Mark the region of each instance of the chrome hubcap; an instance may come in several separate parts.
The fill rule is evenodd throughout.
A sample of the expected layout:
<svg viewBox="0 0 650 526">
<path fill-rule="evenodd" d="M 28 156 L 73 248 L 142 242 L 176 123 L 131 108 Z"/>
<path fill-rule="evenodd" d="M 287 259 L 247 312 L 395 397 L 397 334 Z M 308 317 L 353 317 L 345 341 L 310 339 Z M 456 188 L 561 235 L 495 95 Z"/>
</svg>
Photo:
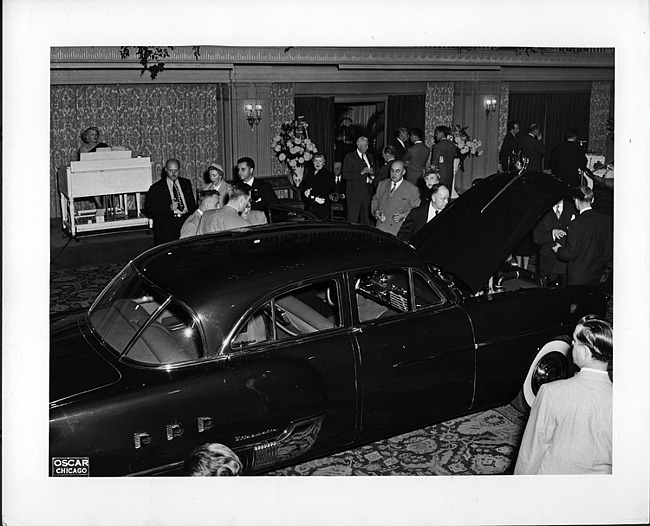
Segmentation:
<svg viewBox="0 0 650 526">
<path fill-rule="evenodd" d="M 543 357 L 536 366 L 531 379 L 531 386 L 534 394 L 536 395 L 541 385 L 557 380 L 566 378 L 567 372 L 567 365 L 565 357 L 560 352 L 551 352 Z"/>
</svg>

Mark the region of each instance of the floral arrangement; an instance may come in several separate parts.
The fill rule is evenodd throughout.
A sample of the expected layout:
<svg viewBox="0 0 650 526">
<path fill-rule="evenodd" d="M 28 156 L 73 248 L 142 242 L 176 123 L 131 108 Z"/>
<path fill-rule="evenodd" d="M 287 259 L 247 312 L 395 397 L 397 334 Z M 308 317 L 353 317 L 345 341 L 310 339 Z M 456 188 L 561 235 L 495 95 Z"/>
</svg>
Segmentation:
<svg viewBox="0 0 650 526">
<path fill-rule="evenodd" d="M 464 161 L 467 156 L 480 156 L 483 152 L 481 148 L 482 144 L 480 140 L 471 139 L 468 132 L 467 133 L 468 126 L 462 127 L 457 124 L 450 127 L 451 132 L 447 139 L 454 143 L 456 147 L 456 158 L 460 158 L 459 169 L 464 171 Z"/>
<path fill-rule="evenodd" d="M 280 132 L 274 136 L 271 145 L 274 154 L 280 162 L 285 163 L 292 171 L 303 166 L 305 162 L 310 161 L 318 150 L 315 144 L 309 139 L 307 131 L 308 124 L 300 118 L 290 122 L 282 123 Z"/>
</svg>

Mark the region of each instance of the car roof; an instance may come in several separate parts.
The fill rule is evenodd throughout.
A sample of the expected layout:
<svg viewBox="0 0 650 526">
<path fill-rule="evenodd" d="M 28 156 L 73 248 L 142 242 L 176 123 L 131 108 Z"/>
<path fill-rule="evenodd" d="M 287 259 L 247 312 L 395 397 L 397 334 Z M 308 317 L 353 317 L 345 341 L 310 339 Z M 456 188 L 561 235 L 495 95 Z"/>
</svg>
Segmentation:
<svg viewBox="0 0 650 526">
<path fill-rule="evenodd" d="M 155 247 L 136 258 L 132 263 L 140 273 L 164 291 L 186 304 L 200 316 L 211 318 L 219 311 L 221 317 L 214 322 L 225 322 L 226 311 L 238 318 L 254 302 L 264 295 L 286 284 L 297 283 L 317 276 L 380 264 L 412 265 L 419 266 L 427 264 L 411 247 L 391 235 L 370 227 L 338 223 L 314 221 L 260 226 L 192 237 Z"/>
</svg>

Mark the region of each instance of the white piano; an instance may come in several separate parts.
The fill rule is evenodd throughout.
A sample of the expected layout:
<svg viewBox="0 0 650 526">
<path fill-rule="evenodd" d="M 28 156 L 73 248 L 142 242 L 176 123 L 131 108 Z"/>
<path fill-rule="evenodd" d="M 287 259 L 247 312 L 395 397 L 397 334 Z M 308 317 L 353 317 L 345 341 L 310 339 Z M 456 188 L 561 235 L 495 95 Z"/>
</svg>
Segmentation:
<svg viewBox="0 0 650 526">
<path fill-rule="evenodd" d="M 72 238 L 83 233 L 149 226 L 149 220 L 142 212 L 142 195 L 146 193 L 153 181 L 153 167 L 149 157 L 132 158 L 129 150 L 113 150 L 106 148 L 93 153 L 82 153 L 79 161 L 72 161 L 69 167 L 60 167 L 58 174 L 58 190 L 60 195 L 63 227 Z M 104 208 L 75 211 L 74 200 L 87 198 L 102 197 Z"/>
</svg>

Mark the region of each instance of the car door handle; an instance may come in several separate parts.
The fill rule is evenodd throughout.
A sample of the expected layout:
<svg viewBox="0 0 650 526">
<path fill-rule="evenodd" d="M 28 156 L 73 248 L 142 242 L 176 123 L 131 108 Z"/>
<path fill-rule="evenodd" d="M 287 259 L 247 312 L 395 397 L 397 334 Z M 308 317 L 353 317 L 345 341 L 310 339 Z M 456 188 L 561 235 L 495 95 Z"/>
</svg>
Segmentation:
<svg viewBox="0 0 650 526">
<path fill-rule="evenodd" d="M 364 330 L 360 327 L 353 327 L 351 330 L 352 333 L 362 333 L 363 331 Z"/>
</svg>

